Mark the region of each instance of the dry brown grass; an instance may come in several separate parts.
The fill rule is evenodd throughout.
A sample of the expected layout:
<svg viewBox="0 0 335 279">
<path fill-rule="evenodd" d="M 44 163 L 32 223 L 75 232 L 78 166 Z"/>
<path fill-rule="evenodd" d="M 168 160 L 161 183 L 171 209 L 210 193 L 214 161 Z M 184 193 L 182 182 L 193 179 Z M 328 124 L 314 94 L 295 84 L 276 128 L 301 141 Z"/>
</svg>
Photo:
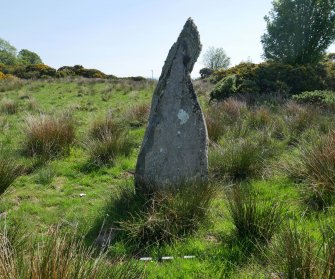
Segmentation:
<svg viewBox="0 0 335 279">
<path fill-rule="evenodd" d="M 17 112 L 18 108 L 18 104 L 14 100 L 6 98 L 3 98 L 1 102 L 1 111 L 7 114 L 15 114 Z"/>
<path fill-rule="evenodd" d="M 65 113 L 60 116 L 50 116 L 42 114 L 38 116 L 28 116 L 26 119 L 26 124 L 24 128 L 25 133 L 24 150 L 30 156 L 40 156 L 45 159 L 49 159 L 55 156 L 68 153 L 71 145 L 73 143 L 75 136 L 75 127 L 74 122 L 71 116 Z"/>
<path fill-rule="evenodd" d="M 209 139 L 213 141 L 218 141 L 219 139 L 224 133 L 227 128 L 227 125 L 234 123 L 240 120 L 242 114 L 246 109 L 246 103 L 231 98 L 221 102 L 213 105 L 206 111 L 205 116 L 208 133 Z"/>
<path fill-rule="evenodd" d="M 146 123 L 148 120 L 149 115 L 150 111 L 150 105 L 146 103 L 139 103 L 141 104 L 134 105 L 127 110 L 126 114 L 126 118 L 128 122 L 129 122 L 131 126 L 140 126 Z"/>
</svg>

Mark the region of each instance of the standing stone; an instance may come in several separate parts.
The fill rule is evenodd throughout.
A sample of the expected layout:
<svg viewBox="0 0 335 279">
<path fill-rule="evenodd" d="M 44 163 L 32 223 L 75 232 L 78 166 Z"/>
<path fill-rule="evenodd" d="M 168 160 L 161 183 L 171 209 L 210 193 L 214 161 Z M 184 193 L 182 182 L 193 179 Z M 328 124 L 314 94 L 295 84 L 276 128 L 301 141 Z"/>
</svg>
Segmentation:
<svg viewBox="0 0 335 279">
<path fill-rule="evenodd" d="M 137 190 L 147 190 L 147 188 L 162 189 L 169 187 L 178 187 L 179 184 L 197 180 L 206 181 L 208 176 L 208 139 L 206 126 L 202 112 L 192 85 L 190 74 L 201 50 L 200 36 L 192 19 L 188 19 L 176 42 L 170 50 L 153 96 L 149 120 L 140 152 L 138 158 L 135 175 L 135 185 Z"/>
</svg>

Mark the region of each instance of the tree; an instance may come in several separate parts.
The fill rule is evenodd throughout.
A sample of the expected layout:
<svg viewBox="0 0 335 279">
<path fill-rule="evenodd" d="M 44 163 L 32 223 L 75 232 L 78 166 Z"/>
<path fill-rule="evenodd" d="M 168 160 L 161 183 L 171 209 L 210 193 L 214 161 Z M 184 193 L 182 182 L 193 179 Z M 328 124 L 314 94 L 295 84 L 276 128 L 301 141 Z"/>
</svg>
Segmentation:
<svg viewBox="0 0 335 279">
<path fill-rule="evenodd" d="M 267 26 L 267 32 L 262 36 L 261 41 L 263 45 L 264 53 L 264 58 L 271 60 L 294 65 L 297 64 L 313 64 L 322 60 L 325 51 L 335 39 L 335 0 L 277 0 L 272 2 L 273 7 L 268 16 L 264 16 Z"/>
<path fill-rule="evenodd" d="M 5 40 L 0 38 L 0 63 L 7 65 L 12 65 L 16 63 L 16 48 L 9 43 L 9 42 Z"/>
<path fill-rule="evenodd" d="M 204 54 L 203 57 L 203 64 L 204 64 L 206 68 L 208 68 L 212 70 L 216 70 L 220 68 L 228 68 L 228 67 L 230 63 L 230 58 L 226 55 L 225 51 L 221 48 L 210 47 Z"/>
<path fill-rule="evenodd" d="M 43 63 L 39 55 L 34 52 L 30 51 L 26 49 L 22 49 L 18 54 L 17 59 L 18 57 L 18 62 L 25 65 L 37 64 L 41 64 Z"/>
</svg>

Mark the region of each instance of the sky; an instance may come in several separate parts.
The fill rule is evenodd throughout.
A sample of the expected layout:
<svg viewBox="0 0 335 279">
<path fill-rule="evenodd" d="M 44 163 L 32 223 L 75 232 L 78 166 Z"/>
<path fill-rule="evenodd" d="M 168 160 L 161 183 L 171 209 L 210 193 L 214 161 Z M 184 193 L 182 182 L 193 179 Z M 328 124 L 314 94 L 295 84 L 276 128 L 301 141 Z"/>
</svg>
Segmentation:
<svg viewBox="0 0 335 279">
<path fill-rule="evenodd" d="M 120 77 L 129 76 L 141 76 L 158 78 L 169 50 L 172 45 L 176 40 L 187 18 L 192 17 L 199 30 L 203 50 L 193 70 L 192 77 L 199 77 L 199 70 L 203 68 L 202 59 L 202 54 L 211 46 L 223 48 L 231 59 L 232 66 L 248 59 L 255 63 L 262 62 L 262 47 L 260 39 L 266 28 L 264 17 L 272 9 L 271 0 L 171 0 L 167 1 L 159 0 L 59 0 L 13 0 L 1 2 L 0 37 L 8 41 L 18 49 L 27 49 L 38 53 L 46 65 L 56 68 L 78 64 L 88 68 L 96 68 L 108 74 L 113 74 Z M 335 52 L 335 46 L 331 45 L 329 51 Z"/>
</svg>

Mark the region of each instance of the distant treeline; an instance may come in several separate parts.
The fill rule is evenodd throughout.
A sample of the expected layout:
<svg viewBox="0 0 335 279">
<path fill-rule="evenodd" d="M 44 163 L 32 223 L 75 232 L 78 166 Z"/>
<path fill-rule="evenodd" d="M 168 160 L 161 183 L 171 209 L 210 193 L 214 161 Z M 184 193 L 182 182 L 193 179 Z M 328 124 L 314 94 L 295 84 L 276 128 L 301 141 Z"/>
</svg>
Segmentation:
<svg viewBox="0 0 335 279">
<path fill-rule="evenodd" d="M 87 69 L 80 65 L 70 66 L 63 66 L 58 69 L 57 70 L 47 65 L 43 64 L 37 64 L 25 65 L 21 64 L 11 65 L 0 64 L 0 79 L 7 78 L 15 77 L 23 79 L 32 79 L 55 78 L 78 77 L 91 78 L 110 79 L 114 79 L 118 78 L 114 75 L 108 75 L 99 70 L 95 69 Z M 128 78 L 137 81 L 145 80 L 145 78 L 140 76 L 128 77 Z"/>
</svg>

